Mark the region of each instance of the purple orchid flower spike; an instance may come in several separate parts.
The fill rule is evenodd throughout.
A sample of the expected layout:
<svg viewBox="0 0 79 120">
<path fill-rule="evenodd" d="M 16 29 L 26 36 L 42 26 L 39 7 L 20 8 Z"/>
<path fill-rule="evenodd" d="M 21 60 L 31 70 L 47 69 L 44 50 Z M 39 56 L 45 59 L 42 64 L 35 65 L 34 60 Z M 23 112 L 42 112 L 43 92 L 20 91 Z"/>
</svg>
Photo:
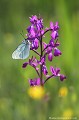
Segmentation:
<svg viewBox="0 0 79 120">
<path fill-rule="evenodd" d="M 28 64 L 29 65 L 34 68 L 38 76 L 38 78 L 33 79 L 29 79 L 29 82 L 30 86 L 37 86 L 39 85 L 44 86 L 45 83 L 51 78 L 55 77 L 59 77 L 59 78 L 62 82 L 65 78 L 66 80 L 66 76 L 62 74 L 60 74 L 60 68 L 55 68 L 52 66 L 50 66 L 51 75 L 49 75 L 48 71 L 48 67 L 46 65 L 46 59 L 48 56 L 48 61 L 50 62 L 54 61 L 53 60 L 56 56 L 60 56 L 62 54 L 60 50 L 59 51 L 58 46 L 61 44 L 58 41 L 59 36 L 58 32 L 59 28 L 58 22 L 55 23 L 55 24 L 52 22 L 50 22 L 50 26 L 49 28 L 45 28 L 43 24 L 43 19 L 40 17 L 35 16 L 37 15 L 33 15 L 30 17 L 30 21 L 31 25 L 25 30 L 27 30 L 27 34 L 25 35 L 29 38 L 27 38 L 29 41 L 31 45 L 30 46 L 30 50 L 34 52 L 35 52 L 36 56 L 34 57 L 33 55 L 29 60 L 29 61 L 24 63 L 22 67 L 25 68 L 26 68 Z M 43 40 L 44 37 L 47 32 L 50 32 L 50 38 L 49 42 L 47 39 L 47 43 L 44 41 Z M 45 80 L 43 79 L 45 78 Z M 44 75 L 44 78 L 43 77 Z"/>
</svg>

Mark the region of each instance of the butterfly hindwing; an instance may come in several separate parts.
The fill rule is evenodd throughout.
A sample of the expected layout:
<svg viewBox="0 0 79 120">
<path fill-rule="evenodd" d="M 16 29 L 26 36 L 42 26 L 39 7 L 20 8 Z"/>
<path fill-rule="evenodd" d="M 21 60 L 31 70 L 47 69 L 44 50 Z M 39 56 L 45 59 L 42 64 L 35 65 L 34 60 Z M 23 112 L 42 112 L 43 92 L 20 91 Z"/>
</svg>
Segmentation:
<svg viewBox="0 0 79 120">
<path fill-rule="evenodd" d="M 30 46 L 31 45 L 27 44 L 24 46 L 24 51 L 23 49 L 19 56 L 21 59 L 25 59 L 29 56 Z"/>
</svg>

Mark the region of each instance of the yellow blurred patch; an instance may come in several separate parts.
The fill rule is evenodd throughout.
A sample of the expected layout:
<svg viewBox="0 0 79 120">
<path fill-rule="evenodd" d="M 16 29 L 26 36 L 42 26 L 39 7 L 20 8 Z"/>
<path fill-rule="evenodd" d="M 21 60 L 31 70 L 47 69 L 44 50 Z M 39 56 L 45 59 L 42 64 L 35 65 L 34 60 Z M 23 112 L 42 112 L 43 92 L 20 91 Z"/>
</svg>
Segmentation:
<svg viewBox="0 0 79 120">
<path fill-rule="evenodd" d="M 69 108 L 70 109 L 65 110 L 63 113 L 63 117 L 71 118 L 73 115 L 73 110 Z"/>
<path fill-rule="evenodd" d="M 67 96 L 68 92 L 68 88 L 66 87 L 61 87 L 59 91 L 59 96 L 62 97 Z"/>
<path fill-rule="evenodd" d="M 45 93 L 45 91 L 43 87 L 41 86 L 33 86 L 29 88 L 28 93 L 31 98 L 36 99 L 42 99 Z"/>
</svg>

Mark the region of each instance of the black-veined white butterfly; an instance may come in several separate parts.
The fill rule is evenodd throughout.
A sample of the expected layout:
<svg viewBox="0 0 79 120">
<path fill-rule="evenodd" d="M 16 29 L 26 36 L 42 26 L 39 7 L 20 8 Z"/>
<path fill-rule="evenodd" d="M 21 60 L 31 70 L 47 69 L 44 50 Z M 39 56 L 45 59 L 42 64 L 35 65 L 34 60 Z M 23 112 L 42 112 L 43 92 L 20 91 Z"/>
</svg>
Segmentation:
<svg viewBox="0 0 79 120">
<path fill-rule="evenodd" d="M 16 49 L 12 54 L 12 58 L 15 59 L 26 59 L 29 55 L 30 48 L 30 44 L 29 40 L 26 39 L 22 41 L 22 42 Z"/>
</svg>

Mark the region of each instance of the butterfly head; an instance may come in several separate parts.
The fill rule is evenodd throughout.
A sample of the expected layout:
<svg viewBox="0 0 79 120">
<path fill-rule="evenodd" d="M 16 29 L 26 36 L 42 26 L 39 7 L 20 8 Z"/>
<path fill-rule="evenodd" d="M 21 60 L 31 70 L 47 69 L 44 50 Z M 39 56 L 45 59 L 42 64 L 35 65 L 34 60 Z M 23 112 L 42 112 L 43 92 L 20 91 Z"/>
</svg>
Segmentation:
<svg viewBox="0 0 79 120">
<path fill-rule="evenodd" d="M 29 40 L 25 39 L 21 42 L 25 44 L 30 44 Z"/>
</svg>

